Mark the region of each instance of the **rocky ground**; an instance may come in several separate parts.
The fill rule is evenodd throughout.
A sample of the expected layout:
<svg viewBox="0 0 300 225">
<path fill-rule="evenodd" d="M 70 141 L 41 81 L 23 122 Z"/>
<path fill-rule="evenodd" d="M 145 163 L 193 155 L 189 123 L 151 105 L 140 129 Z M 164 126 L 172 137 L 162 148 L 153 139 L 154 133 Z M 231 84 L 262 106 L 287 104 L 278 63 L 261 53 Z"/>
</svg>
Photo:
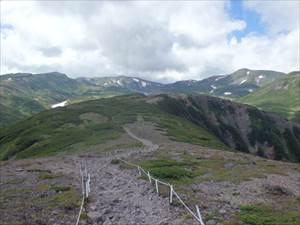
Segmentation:
<svg viewBox="0 0 300 225">
<path fill-rule="evenodd" d="M 167 190 L 161 190 L 162 195 L 157 195 L 153 186 L 145 179 L 141 179 L 136 169 L 128 167 L 114 159 L 119 158 L 140 164 L 147 160 L 154 160 L 167 157 L 173 160 L 192 162 L 185 165 L 187 170 L 196 171 L 198 175 L 184 182 L 174 181 L 175 189 L 191 207 L 198 203 L 207 225 L 220 224 L 266 224 L 264 223 L 246 223 L 236 216 L 240 211 L 240 205 L 259 204 L 265 204 L 274 205 L 274 210 L 280 210 L 279 204 L 287 209 L 293 210 L 293 216 L 300 216 L 300 203 L 296 203 L 300 195 L 300 168 L 298 164 L 277 162 L 239 153 L 227 152 L 208 149 L 193 145 L 171 141 L 165 136 L 163 131 L 158 131 L 156 127 L 142 121 L 126 127 L 127 135 L 123 135 L 120 140 L 89 149 L 84 153 L 36 159 L 32 159 L 1 162 L 0 199 L 0 224 L 6 225 L 10 224 L 21 225 L 75 224 L 80 205 L 81 195 L 80 176 L 78 164 L 86 165 L 91 175 L 91 193 L 80 220 L 80 224 L 115 225 L 160 224 L 164 225 L 171 224 L 197 224 L 194 219 L 190 217 L 182 206 L 176 202 L 170 206 L 168 200 Z M 137 143 L 143 143 L 143 147 Z M 112 152 L 110 155 L 104 152 Z M 298 224 L 294 222 L 289 224 Z"/>
</svg>

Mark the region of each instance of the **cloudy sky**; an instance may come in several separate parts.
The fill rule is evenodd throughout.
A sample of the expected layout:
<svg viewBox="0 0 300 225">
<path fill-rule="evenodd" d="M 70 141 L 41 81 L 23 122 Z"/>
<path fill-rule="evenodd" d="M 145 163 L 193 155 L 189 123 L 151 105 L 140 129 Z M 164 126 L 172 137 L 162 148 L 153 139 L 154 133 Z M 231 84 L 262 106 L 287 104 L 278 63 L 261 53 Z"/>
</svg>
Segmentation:
<svg viewBox="0 0 300 225">
<path fill-rule="evenodd" d="M 199 79 L 212 75 L 229 73 L 240 68 L 261 69 L 268 69 L 286 72 L 299 69 L 299 51 L 300 1 L 215 1 L 156 1 L 115 1 L 111 2 L 93 1 L 77 1 L 1 1 L 1 69 L 0 74 L 15 72 L 28 72 L 37 73 L 53 71 L 63 72 L 72 77 L 116 75 L 120 74 L 138 76 L 148 79 L 163 82 L 169 82 L 186 79 Z"/>
</svg>

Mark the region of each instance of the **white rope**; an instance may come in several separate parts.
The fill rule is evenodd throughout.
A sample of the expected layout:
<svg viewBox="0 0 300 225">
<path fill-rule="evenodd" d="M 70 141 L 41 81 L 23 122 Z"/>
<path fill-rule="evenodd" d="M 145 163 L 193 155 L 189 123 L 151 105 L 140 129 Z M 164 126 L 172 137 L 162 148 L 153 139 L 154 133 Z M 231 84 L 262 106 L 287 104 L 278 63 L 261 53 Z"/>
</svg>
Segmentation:
<svg viewBox="0 0 300 225">
<path fill-rule="evenodd" d="M 81 203 L 80 210 L 77 217 L 76 224 L 74 225 L 78 225 L 80 220 L 80 216 L 81 216 L 85 200 L 85 199 L 89 197 L 90 189 L 90 173 L 87 172 L 87 168 L 86 166 L 84 170 L 82 170 L 82 166 L 80 163 L 80 171 L 81 179 L 82 195 L 82 199 Z"/>
<path fill-rule="evenodd" d="M 143 168 L 138 165 L 131 163 L 121 159 L 118 159 L 123 162 L 125 162 L 124 163 L 134 167 L 137 167 L 140 175 L 142 171 L 146 176 L 147 176 L 151 184 L 151 180 L 152 178 L 155 182 L 156 190 L 158 194 L 158 183 L 165 185 L 170 187 L 170 203 L 172 203 L 173 199 L 173 195 L 175 195 L 180 202 L 186 209 L 201 225 L 205 225 L 202 219 L 198 205 L 196 205 L 196 209 L 198 216 L 192 211 L 180 197 L 176 192 L 171 184 L 161 181 L 157 179 L 150 175 L 149 171 L 146 172 Z"/>
<path fill-rule="evenodd" d="M 185 203 L 175 191 L 173 189 L 173 193 L 182 204 L 190 213 L 198 222 L 200 222 L 201 225 L 202 225 L 199 218 L 197 216 Z"/>
<path fill-rule="evenodd" d="M 77 219 L 76 224 L 74 225 L 78 225 L 80 220 L 80 218 L 83 208 L 85 197 L 83 196 L 80 209 Z"/>
</svg>

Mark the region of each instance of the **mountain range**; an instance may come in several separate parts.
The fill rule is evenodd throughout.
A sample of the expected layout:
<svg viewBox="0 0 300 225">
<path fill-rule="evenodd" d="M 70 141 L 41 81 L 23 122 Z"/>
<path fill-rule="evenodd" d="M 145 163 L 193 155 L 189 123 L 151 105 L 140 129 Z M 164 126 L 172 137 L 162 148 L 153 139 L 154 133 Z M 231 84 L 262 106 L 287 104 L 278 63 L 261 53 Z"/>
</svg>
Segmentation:
<svg viewBox="0 0 300 225">
<path fill-rule="evenodd" d="M 242 96 L 252 96 L 263 87 L 268 86 L 272 86 L 277 80 L 286 78 L 286 82 L 293 82 L 291 77 L 285 74 L 280 72 L 264 70 L 257 70 L 241 69 L 231 74 L 225 75 L 216 75 L 199 81 L 193 80 L 180 81 L 168 84 L 163 84 L 146 80 L 136 77 L 118 76 L 114 77 L 88 78 L 81 78 L 73 79 L 62 73 L 55 72 L 40 74 L 19 73 L 15 74 L 8 74 L 0 76 L 0 126 L 8 125 L 40 111 L 54 107 L 81 101 L 132 93 L 154 94 L 167 93 L 198 93 L 233 99 L 239 101 L 255 105 L 265 110 L 273 111 L 289 118 L 293 120 L 299 109 L 296 107 L 292 107 L 293 113 L 290 113 L 290 108 L 283 108 L 278 111 L 276 107 L 277 102 L 273 100 L 272 107 L 263 107 L 255 101 Z M 291 99 L 295 96 L 291 93 L 297 93 L 298 85 L 291 85 L 289 89 L 291 96 L 284 94 L 283 97 Z M 265 91 L 266 95 L 272 96 L 272 92 Z M 298 79 L 297 72 L 295 73 L 294 79 Z"/>
<path fill-rule="evenodd" d="M 5 205 L 0 211 L 5 224 L 46 224 L 58 221 L 67 224 L 75 220 L 81 204 L 86 207 L 84 216 L 78 216 L 80 223 L 101 222 L 108 221 L 114 223 L 110 218 L 120 218 L 120 224 L 127 224 L 119 215 L 126 208 L 129 216 L 134 218 L 137 211 L 145 215 L 144 208 L 149 208 L 148 215 L 155 215 L 160 222 L 163 217 L 161 210 L 168 207 L 161 207 L 166 199 L 160 196 L 170 196 L 169 188 L 155 182 L 147 183 L 150 173 L 153 180 L 158 179 L 173 185 L 188 206 L 194 206 L 197 202 L 201 203 L 202 216 L 207 224 L 299 224 L 300 140 L 299 106 L 300 72 L 294 72 L 287 74 L 271 71 L 241 69 L 231 74 L 214 76 L 198 81 L 193 80 L 164 84 L 149 81 L 135 77 L 120 76 L 112 77 L 71 79 L 67 75 L 56 72 L 41 74 L 8 74 L 0 77 L 0 145 L 1 189 L 0 205 Z M 86 172 L 91 173 L 91 192 L 87 202 L 81 200 L 82 191 L 80 177 L 83 165 Z M 123 159 L 148 171 L 146 181 L 137 176 L 138 172 L 123 163 Z M 184 218 L 177 224 L 194 224 L 184 211 L 178 218 Z M 180 213 L 180 206 L 175 198 L 172 208 L 178 207 Z M 146 224 L 159 224 L 152 219 Z M 153 208 L 159 208 L 159 212 L 154 213 Z M 149 207 L 154 201 L 158 206 Z M 143 220 L 134 220 L 133 224 Z M 149 197 L 150 192 L 156 196 Z M 145 205 L 138 206 L 139 201 Z M 55 214 L 58 220 L 53 220 Z M 155 194 L 159 189 L 159 196 Z"/>
<path fill-rule="evenodd" d="M 300 123 L 300 75 L 299 71 L 297 72 L 292 72 L 264 86 L 256 91 L 237 100 L 240 102 L 256 106 L 260 109 L 271 112 L 273 112 L 279 115 L 297 122 Z"/>
<path fill-rule="evenodd" d="M 21 158 L 50 155 L 58 152 L 73 151 L 80 147 L 98 144 L 111 139 L 118 138 L 124 132 L 123 128 L 126 124 L 133 123 L 139 118 L 156 124 L 170 136 L 177 140 L 216 149 L 231 150 L 254 154 L 268 158 L 280 160 L 300 161 L 300 125 L 286 120 L 280 117 L 259 110 L 253 107 L 214 97 L 204 95 L 175 93 L 173 94 L 163 94 L 147 96 L 140 94 L 132 94 L 82 102 L 45 111 L 2 130 L 0 134 L 0 159 Z"/>
</svg>

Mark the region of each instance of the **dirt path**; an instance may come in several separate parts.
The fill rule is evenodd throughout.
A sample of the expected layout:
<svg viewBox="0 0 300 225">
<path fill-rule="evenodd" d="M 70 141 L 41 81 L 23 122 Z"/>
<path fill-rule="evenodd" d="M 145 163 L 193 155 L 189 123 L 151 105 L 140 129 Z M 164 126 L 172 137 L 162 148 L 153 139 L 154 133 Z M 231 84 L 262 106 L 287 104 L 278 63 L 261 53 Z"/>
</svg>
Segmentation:
<svg viewBox="0 0 300 225">
<path fill-rule="evenodd" d="M 169 205 L 168 200 L 157 195 L 154 189 L 147 181 L 139 179 L 138 176 L 137 171 L 131 170 L 121 170 L 118 165 L 111 164 L 111 159 L 118 157 L 128 156 L 131 154 L 135 154 L 138 152 L 132 151 L 128 153 L 118 153 L 113 156 L 98 158 L 93 157 L 85 159 L 91 175 L 91 186 L 90 201 L 88 205 L 88 215 L 90 219 L 89 224 L 118 225 L 137 225 L 141 224 L 158 225 L 179 225 L 186 224 L 183 220 L 182 215 L 182 209 Z M 138 137 L 128 129 L 125 129 L 130 136 L 140 141 L 146 146 L 143 150 L 144 152 L 155 151 L 159 146 L 154 144 L 151 141 Z"/>
<path fill-rule="evenodd" d="M 133 138 L 143 143 L 146 147 L 147 151 L 153 151 L 157 150 L 159 146 L 155 144 L 154 144 L 149 140 L 139 137 L 132 133 L 128 128 L 124 128 L 127 133 Z"/>
</svg>

